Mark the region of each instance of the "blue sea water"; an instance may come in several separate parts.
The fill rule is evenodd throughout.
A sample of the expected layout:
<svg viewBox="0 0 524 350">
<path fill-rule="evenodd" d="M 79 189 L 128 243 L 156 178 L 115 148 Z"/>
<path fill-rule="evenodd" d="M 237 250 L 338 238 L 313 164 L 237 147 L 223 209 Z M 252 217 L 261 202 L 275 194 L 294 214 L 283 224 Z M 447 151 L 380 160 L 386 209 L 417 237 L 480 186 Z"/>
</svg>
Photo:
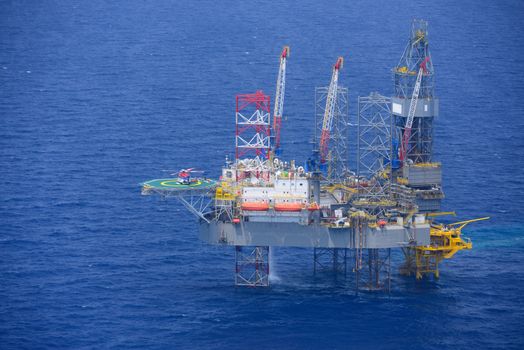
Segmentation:
<svg viewBox="0 0 524 350">
<path fill-rule="evenodd" d="M 524 349 L 522 292 L 524 288 L 524 102 L 524 4 L 520 1 L 270 1 L 0 1 L 0 349 L 353 349 Z M 328 84 L 332 64 L 340 54 L 347 59 L 339 80 L 350 89 L 350 114 L 355 117 L 357 96 L 374 91 L 392 94 L 391 68 L 397 63 L 406 42 L 412 18 L 428 19 L 441 113 L 436 123 L 435 155 L 444 165 L 445 209 L 458 211 L 460 218 L 491 216 L 492 220 L 467 227 L 475 247 L 443 265 L 439 281 L 417 281 L 394 274 L 392 294 L 354 294 L 352 281 L 312 273 L 312 251 L 299 249 L 276 249 L 274 259 L 279 279 L 269 289 L 257 290 L 233 287 L 233 249 L 206 245 L 196 239 L 196 221 L 174 202 L 140 197 L 138 182 L 166 175 L 162 170 L 194 166 L 216 177 L 226 154 L 233 154 L 234 95 L 261 89 L 273 96 L 279 55 L 282 45 L 291 45 L 283 133 L 284 156 L 304 161 L 309 156 L 314 106 L 314 87 Z"/>
</svg>

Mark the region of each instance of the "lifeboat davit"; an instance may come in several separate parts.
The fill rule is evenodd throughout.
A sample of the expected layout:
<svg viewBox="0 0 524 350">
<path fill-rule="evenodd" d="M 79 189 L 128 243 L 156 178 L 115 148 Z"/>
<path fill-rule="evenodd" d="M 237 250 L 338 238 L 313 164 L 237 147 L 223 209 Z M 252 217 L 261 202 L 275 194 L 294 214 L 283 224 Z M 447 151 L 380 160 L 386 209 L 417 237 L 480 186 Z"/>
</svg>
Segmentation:
<svg viewBox="0 0 524 350">
<path fill-rule="evenodd" d="M 269 204 L 264 202 L 243 202 L 241 206 L 242 210 L 253 211 L 267 211 L 269 208 Z"/>
<path fill-rule="evenodd" d="M 274 207 L 275 211 L 293 212 L 300 211 L 302 210 L 304 206 L 303 205 L 302 203 L 289 203 L 285 202 L 283 203 L 276 203 Z"/>
</svg>

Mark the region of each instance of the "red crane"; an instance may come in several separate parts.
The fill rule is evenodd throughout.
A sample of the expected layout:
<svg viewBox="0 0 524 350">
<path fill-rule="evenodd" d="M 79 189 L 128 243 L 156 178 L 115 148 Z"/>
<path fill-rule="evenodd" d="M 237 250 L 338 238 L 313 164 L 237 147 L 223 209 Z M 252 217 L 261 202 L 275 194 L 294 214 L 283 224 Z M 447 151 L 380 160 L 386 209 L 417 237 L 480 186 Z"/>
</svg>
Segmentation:
<svg viewBox="0 0 524 350">
<path fill-rule="evenodd" d="M 320 143 L 320 163 L 325 164 L 328 157 L 329 145 L 330 132 L 331 132 L 334 116 L 338 89 L 338 79 L 339 71 L 343 65 L 343 57 L 339 57 L 336 63 L 333 67 L 332 78 L 328 89 L 328 93 L 326 99 L 326 105 L 324 113 L 321 136 Z"/>
<path fill-rule="evenodd" d="M 420 65 L 410 104 L 410 106 L 407 118 L 402 141 L 399 154 L 399 158 L 401 162 L 403 162 L 408 152 L 409 142 L 411 135 L 412 127 L 414 119 L 414 114 L 415 114 L 418 101 L 421 83 L 423 73 L 427 72 L 426 65 L 430 58 L 426 57 Z"/>
<path fill-rule="evenodd" d="M 274 111 L 273 128 L 275 136 L 275 140 L 273 148 L 274 155 L 280 147 L 280 135 L 282 120 L 284 100 L 287 58 L 289 57 L 290 51 L 289 46 L 285 46 L 282 51 L 280 57 L 280 64 L 278 76 L 277 80 L 276 93 L 274 107 Z"/>
</svg>

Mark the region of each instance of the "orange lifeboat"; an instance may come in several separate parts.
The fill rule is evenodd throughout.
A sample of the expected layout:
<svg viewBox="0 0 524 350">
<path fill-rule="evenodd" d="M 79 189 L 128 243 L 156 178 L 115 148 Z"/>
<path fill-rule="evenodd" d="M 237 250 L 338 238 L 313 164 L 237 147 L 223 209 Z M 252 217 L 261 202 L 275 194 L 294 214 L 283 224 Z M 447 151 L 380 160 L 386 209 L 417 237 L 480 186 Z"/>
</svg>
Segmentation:
<svg viewBox="0 0 524 350">
<path fill-rule="evenodd" d="M 269 204 L 265 202 L 243 202 L 241 206 L 242 210 L 253 211 L 267 211 L 269 208 Z"/>
<path fill-rule="evenodd" d="M 316 203 L 311 203 L 309 207 L 308 208 L 309 211 L 316 211 L 320 209 L 320 206 Z"/>
<path fill-rule="evenodd" d="M 282 203 L 276 203 L 274 207 L 275 211 L 292 212 L 294 212 L 302 210 L 304 206 L 303 205 L 302 203 L 290 203 L 284 202 Z"/>
</svg>

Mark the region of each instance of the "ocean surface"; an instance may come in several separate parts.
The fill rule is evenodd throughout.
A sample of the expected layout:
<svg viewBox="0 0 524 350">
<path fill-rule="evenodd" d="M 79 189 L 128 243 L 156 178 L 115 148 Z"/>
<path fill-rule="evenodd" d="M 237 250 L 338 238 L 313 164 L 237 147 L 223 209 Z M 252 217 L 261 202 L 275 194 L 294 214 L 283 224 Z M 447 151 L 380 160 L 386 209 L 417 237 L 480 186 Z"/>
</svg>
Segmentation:
<svg viewBox="0 0 524 350">
<path fill-rule="evenodd" d="M 524 349 L 524 325 L 524 3 L 520 1 L 237 1 L 18 1 L 0 1 L 0 349 Z M 246 289 L 233 287 L 234 249 L 207 245 L 197 240 L 196 220 L 175 202 L 140 196 L 139 183 L 184 167 L 203 169 L 209 177 L 217 177 L 226 155 L 234 154 L 234 96 L 261 89 L 273 97 L 281 47 L 291 45 L 282 138 L 285 157 L 304 161 L 310 153 L 314 108 L 314 87 L 327 85 L 337 56 L 346 57 L 339 83 L 350 88 L 351 116 L 355 121 L 357 96 L 377 91 L 387 95 L 393 92 L 391 69 L 397 64 L 408 38 L 412 17 L 429 20 L 429 33 L 441 113 L 435 124 L 435 157 L 444 164 L 445 210 L 457 210 L 460 219 L 490 216 L 492 220 L 471 225 L 463 232 L 473 240 L 474 248 L 441 265 L 441 279 L 418 281 L 393 273 L 392 293 L 354 293 L 352 279 L 335 278 L 328 274 L 313 275 L 312 250 L 280 248 L 273 251 L 275 278 L 270 289 Z M 351 140 L 351 164 L 355 164 L 355 139 Z"/>
</svg>

